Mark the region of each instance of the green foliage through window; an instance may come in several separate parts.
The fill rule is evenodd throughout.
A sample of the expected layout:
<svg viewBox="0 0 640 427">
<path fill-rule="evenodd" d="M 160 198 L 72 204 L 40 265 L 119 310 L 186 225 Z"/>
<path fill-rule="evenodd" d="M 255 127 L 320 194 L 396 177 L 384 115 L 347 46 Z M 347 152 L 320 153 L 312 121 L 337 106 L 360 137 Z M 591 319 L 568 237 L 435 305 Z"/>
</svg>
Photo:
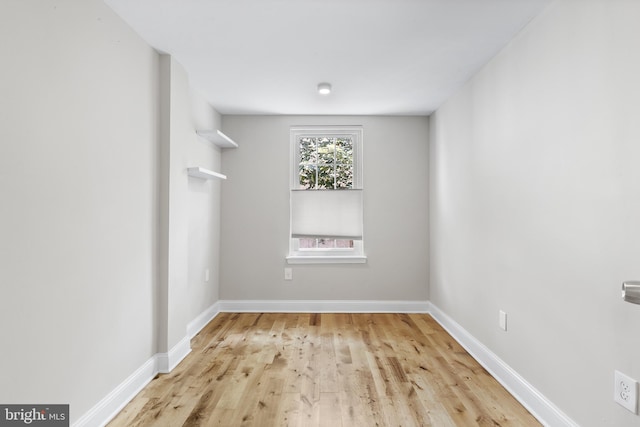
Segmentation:
<svg viewBox="0 0 640 427">
<path fill-rule="evenodd" d="M 351 138 L 343 137 L 300 137 L 298 141 L 300 153 L 299 174 L 299 182 L 302 189 L 348 189 L 353 188 L 354 175 L 353 164 L 353 142 Z"/>
</svg>

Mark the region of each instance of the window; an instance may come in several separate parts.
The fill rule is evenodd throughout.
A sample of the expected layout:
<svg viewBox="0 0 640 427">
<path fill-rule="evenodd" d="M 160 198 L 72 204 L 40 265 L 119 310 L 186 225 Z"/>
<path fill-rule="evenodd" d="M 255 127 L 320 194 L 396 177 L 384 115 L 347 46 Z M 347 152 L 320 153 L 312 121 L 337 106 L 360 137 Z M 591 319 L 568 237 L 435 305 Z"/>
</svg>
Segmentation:
<svg viewBox="0 0 640 427">
<path fill-rule="evenodd" d="M 363 229 L 362 150 L 362 127 L 351 127 L 333 126 L 331 127 L 291 127 L 291 223 L 289 263 L 334 262 L 365 262 L 362 237 Z"/>
</svg>

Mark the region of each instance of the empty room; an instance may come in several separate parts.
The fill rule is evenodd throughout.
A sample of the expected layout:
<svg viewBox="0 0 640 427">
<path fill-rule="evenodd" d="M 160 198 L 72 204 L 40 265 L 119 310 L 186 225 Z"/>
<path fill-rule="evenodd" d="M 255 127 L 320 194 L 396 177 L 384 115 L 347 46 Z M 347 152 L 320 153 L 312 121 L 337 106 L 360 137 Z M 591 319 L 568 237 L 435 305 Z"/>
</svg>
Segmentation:
<svg viewBox="0 0 640 427">
<path fill-rule="evenodd" d="M 639 425 L 640 311 L 640 0 L 1 0 L 0 5 L 0 358 L 0 426 L 473 426 L 630 427 Z"/>
</svg>

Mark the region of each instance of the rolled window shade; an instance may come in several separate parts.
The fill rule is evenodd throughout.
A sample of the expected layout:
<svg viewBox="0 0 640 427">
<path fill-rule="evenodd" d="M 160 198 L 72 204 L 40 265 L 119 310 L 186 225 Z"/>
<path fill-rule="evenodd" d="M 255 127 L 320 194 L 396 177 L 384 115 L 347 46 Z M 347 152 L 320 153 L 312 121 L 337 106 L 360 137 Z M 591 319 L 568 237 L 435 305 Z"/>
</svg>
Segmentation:
<svg viewBox="0 0 640 427">
<path fill-rule="evenodd" d="M 361 240 L 363 232 L 363 191 L 359 189 L 344 189 L 340 190 L 291 190 L 291 233 L 294 238 L 308 237 L 325 238 L 335 238 L 357 240 Z"/>
</svg>

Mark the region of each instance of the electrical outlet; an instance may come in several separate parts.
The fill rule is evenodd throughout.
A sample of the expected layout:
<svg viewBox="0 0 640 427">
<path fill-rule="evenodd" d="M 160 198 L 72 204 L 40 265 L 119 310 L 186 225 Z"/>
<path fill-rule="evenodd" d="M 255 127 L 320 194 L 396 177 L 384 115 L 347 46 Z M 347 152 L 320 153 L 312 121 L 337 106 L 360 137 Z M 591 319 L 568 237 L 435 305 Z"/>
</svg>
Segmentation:
<svg viewBox="0 0 640 427">
<path fill-rule="evenodd" d="M 504 331 L 508 330 L 507 329 L 507 313 L 501 310 L 499 312 L 499 327 Z"/>
<path fill-rule="evenodd" d="M 284 271 L 284 280 L 291 281 L 292 279 L 292 268 L 285 268 Z"/>
<path fill-rule="evenodd" d="M 210 271 L 207 267 L 207 269 L 205 269 L 205 282 L 208 282 L 210 278 Z"/>
<path fill-rule="evenodd" d="M 633 379 L 618 371 L 615 371 L 614 378 L 615 378 L 614 391 L 614 400 L 622 406 L 637 415 L 638 393 L 638 383 Z"/>
</svg>

